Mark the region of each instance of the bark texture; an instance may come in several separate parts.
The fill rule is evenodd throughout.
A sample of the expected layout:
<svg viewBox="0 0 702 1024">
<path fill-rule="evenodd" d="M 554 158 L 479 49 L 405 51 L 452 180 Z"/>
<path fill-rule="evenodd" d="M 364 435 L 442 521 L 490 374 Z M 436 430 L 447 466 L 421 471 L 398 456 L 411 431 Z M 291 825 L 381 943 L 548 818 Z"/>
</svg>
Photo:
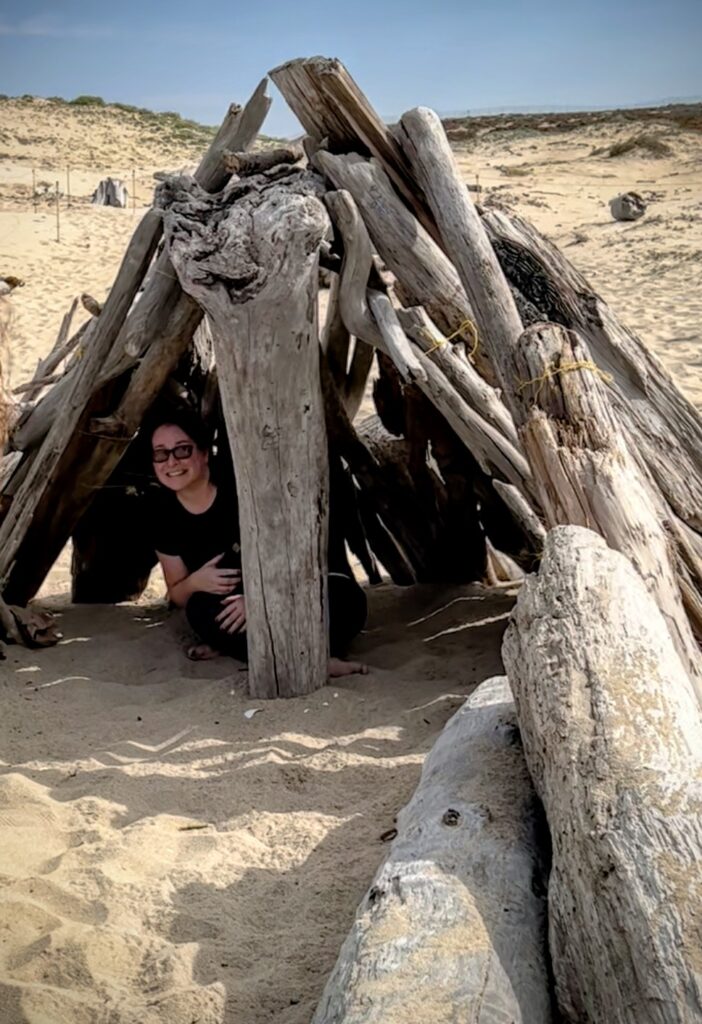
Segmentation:
<svg viewBox="0 0 702 1024">
<path fill-rule="evenodd" d="M 549 937 L 559 1005 L 567 1021 L 577 1024 L 692 1024 L 702 1019 L 702 920 L 702 721 L 690 684 L 656 604 L 629 561 L 589 530 L 570 525 L 549 532 L 539 574 L 524 582 L 503 646 L 504 661 L 514 694 L 527 763 L 548 819 L 553 845 L 553 861 L 549 887 Z"/>
</svg>

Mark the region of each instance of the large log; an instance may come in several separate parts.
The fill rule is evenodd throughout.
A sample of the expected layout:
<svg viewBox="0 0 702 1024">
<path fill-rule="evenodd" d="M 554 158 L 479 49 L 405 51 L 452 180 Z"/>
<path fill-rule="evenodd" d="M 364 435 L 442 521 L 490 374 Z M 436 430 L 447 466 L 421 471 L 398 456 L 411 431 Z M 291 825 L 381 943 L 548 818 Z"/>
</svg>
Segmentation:
<svg viewBox="0 0 702 1024">
<path fill-rule="evenodd" d="M 702 722 L 693 691 L 655 602 L 629 561 L 592 532 L 572 525 L 549 532 L 540 572 L 524 583 L 502 650 L 514 694 L 527 763 L 548 819 L 554 848 L 548 896 L 550 945 L 559 1006 L 569 1024 L 697 1024 L 702 1018 L 702 922 Z"/>
<path fill-rule="evenodd" d="M 612 376 L 611 401 L 635 451 L 642 458 L 664 496 L 678 515 L 698 532 L 702 532 L 702 416 L 679 390 L 670 375 L 636 335 L 619 323 L 607 306 L 581 273 L 572 266 L 558 248 L 526 221 L 495 210 L 485 210 L 482 217 L 507 277 L 539 311 L 542 318 L 575 330 L 582 336 L 599 368 Z"/>
<path fill-rule="evenodd" d="M 387 174 L 405 203 L 430 233 L 436 231 L 415 184 L 407 161 L 391 131 L 376 112 L 342 63 L 336 59 L 320 57 L 291 60 L 268 73 L 305 129 L 314 147 L 323 145 L 334 152 L 358 151 L 360 145 L 381 162 Z"/>
<path fill-rule="evenodd" d="M 427 108 L 419 108 L 403 115 L 398 135 L 438 225 L 445 250 L 455 267 L 474 311 L 480 342 L 485 347 L 502 386 L 505 399 L 509 405 L 514 386 L 514 347 L 523 327 L 513 298 L 487 234 L 463 181 L 441 122 L 437 115 Z"/>
<path fill-rule="evenodd" d="M 325 684 L 327 676 L 326 558 L 328 503 L 328 457 L 319 374 L 319 341 L 317 319 L 318 251 L 329 223 L 320 195 L 322 181 L 308 172 L 296 172 L 272 184 L 264 175 L 247 179 L 247 190 L 240 195 L 231 189 L 217 197 L 208 196 L 186 179 L 164 184 L 162 199 L 169 251 L 183 288 L 206 310 L 213 333 L 220 391 L 237 478 L 242 541 L 242 561 L 246 592 L 250 694 L 260 698 L 303 695 Z"/>
<path fill-rule="evenodd" d="M 549 1024 L 551 1013 L 545 950 L 545 884 L 540 857 L 539 817 L 520 742 L 514 707 L 505 678 L 485 681 L 449 721 L 426 760 L 416 793 L 398 817 L 398 836 L 362 902 L 311 1024 L 506 1024 Z"/>
<path fill-rule="evenodd" d="M 60 459 L 53 485 L 39 507 L 20 550 L 10 583 L 13 603 L 24 604 L 35 595 L 94 495 L 106 484 L 147 412 L 188 346 L 203 314 L 200 308 L 181 288 L 165 250 L 154 262 L 140 299 L 132 308 L 113 347 L 112 356 L 100 378 L 100 387 Z M 224 151 L 245 149 L 255 140 L 271 102 L 266 96 L 266 80 L 262 80 L 243 110 L 233 103 L 196 172 L 196 180 L 208 191 L 219 191 L 231 177 L 222 164 Z M 33 445 L 65 401 L 65 382 L 73 378 L 68 373 L 36 408 L 36 412 L 12 440 L 16 447 Z M 122 379 L 138 363 L 125 389 Z M 159 216 L 157 237 L 163 228 Z M 96 415 L 102 422 L 90 425 Z"/>
<path fill-rule="evenodd" d="M 589 527 L 601 533 L 611 546 L 628 556 L 641 574 L 665 618 L 677 650 L 702 700 L 702 659 L 685 611 L 677 579 L 671 544 L 660 517 L 655 490 L 638 468 L 608 401 L 608 391 L 581 338 L 559 326 L 546 324 L 530 327 L 519 340 L 516 353 L 516 370 L 523 384 L 515 390 L 516 414 L 523 448 L 531 465 L 534 485 L 548 526 L 572 523 Z"/>
</svg>

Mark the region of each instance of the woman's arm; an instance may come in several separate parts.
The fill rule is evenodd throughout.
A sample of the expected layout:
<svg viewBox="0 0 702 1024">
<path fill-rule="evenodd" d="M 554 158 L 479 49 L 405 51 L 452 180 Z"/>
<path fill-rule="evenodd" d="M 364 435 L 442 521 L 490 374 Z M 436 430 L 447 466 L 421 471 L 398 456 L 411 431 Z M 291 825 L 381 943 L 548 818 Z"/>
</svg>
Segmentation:
<svg viewBox="0 0 702 1024">
<path fill-rule="evenodd" d="M 179 556 L 163 554 L 157 551 L 156 553 L 163 572 L 169 598 L 179 607 L 184 607 L 192 593 L 203 592 L 225 595 L 230 594 L 240 580 L 241 573 L 237 570 L 216 568 L 223 555 L 218 555 L 194 572 L 189 574 L 186 565 Z"/>
</svg>

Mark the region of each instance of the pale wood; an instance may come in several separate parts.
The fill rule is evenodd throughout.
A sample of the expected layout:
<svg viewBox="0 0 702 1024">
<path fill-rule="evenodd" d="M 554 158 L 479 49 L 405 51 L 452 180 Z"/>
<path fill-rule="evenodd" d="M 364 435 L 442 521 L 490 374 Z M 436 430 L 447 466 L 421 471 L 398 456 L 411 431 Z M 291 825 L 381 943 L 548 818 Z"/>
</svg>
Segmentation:
<svg viewBox="0 0 702 1024">
<path fill-rule="evenodd" d="M 118 333 L 155 250 L 157 236 L 153 223 L 161 220 L 157 213 L 149 211 L 141 221 L 130 243 L 101 315 L 93 324 L 85 357 L 78 364 L 78 371 L 71 390 L 37 454 L 0 527 L 0 590 L 4 587 L 7 577 L 25 533 L 50 484 L 61 455 L 78 424 L 93 391 L 99 371 Z"/>
<path fill-rule="evenodd" d="M 343 388 L 346 377 L 351 336 L 341 313 L 340 295 L 341 279 L 339 274 L 333 274 L 330 284 L 324 324 L 320 339 L 322 350 L 326 356 L 330 371 L 337 387 Z"/>
<path fill-rule="evenodd" d="M 225 152 L 223 162 L 226 169 L 231 173 L 239 176 L 243 176 L 265 172 L 282 164 L 295 164 L 303 158 L 304 152 L 300 144 L 291 144 L 290 146 L 253 152 Z"/>
<path fill-rule="evenodd" d="M 368 344 L 383 347 L 383 338 L 369 309 L 367 291 L 369 275 L 373 266 L 370 238 L 350 193 L 344 190 L 325 193 L 325 202 L 333 220 L 341 235 L 344 243 L 344 253 L 339 278 L 338 300 L 341 317 L 349 333 L 361 338 Z"/>
<path fill-rule="evenodd" d="M 379 165 L 354 154 L 343 156 L 321 151 L 315 155 L 315 163 L 338 189 L 347 191 L 353 198 L 374 246 L 385 264 L 397 279 L 395 289 L 403 306 L 423 306 L 432 320 L 445 335 L 453 334 L 465 320 L 475 320 L 472 308 L 455 268 L 438 245 L 395 193 L 387 176 Z M 479 348 L 475 355 L 477 370 L 490 383 L 494 383 L 494 372 L 484 349 Z"/>
<path fill-rule="evenodd" d="M 164 216 L 170 255 L 183 286 L 206 311 L 213 330 L 220 391 L 236 472 L 242 540 L 242 560 L 246 594 L 250 694 L 259 698 L 302 695 L 325 684 L 327 676 L 326 554 L 328 502 L 328 457 L 319 374 L 319 347 L 317 317 L 318 250 L 329 224 L 317 179 L 305 171 L 271 183 L 263 177 L 248 179 L 249 190 L 238 198 L 232 191 L 210 201 L 185 181 L 179 189 L 173 184 Z"/>
<path fill-rule="evenodd" d="M 456 269 L 472 307 L 481 345 L 485 347 L 509 403 L 514 384 L 514 350 L 522 325 L 512 294 L 486 232 L 463 181 L 440 119 L 429 108 L 418 108 L 402 115 L 398 136 L 437 223 L 446 253 Z"/>
<path fill-rule="evenodd" d="M 394 308 L 387 295 L 369 288 L 367 294 L 369 307 L 378 326 L 382 340 L 382 348 L 392 360 L 404 381 L 420 384 L 427 379 L 427 373 L 421 361 L 417 349 L 411 345 L 402 328 Z"/>
<path fill-rule="evenodd" d="M 57 470 L 56 481 L 37 510 L 32 532 L 39 541 L 22 547 L 11 582 L 16 603 L 23 603 L 33 596 L 59 555 L 96 490 L 107 482 L 141 423 L 144 413 L 153 403 L 186 350 L 203 315 L 191 297 L 183 293 L 165 251 L 155 261 L 138 302 L 132 308 L 95 387 L 105 389 L 113 386 L 112 380 L 137 365 L 119 405 L 107 423 L 103 417 L 94 436 L 89 436 L 90 410 L 74 434 Z M 264 78 L 243 110 L 233 104 L 195 174 L 202 186 L 218 192 L 230 178 L 223 166 L 222 154 L 225 149 L 241 150 L 255 141 L 271 101 L 267 96 Z M 76 372 L 71 370 L 36 406 L 36 411 L 12 439 L 16 448 L 36 446 L 66 400 L 64 388 Z M 135 356 L 125 352 L 129 337 L 135 339 Z M 162 228 L 160 216 L 154 238 L 160 237 Z"/>
<path fill-rule="evenodd" d="M 450 344 L 422 307 L 397 310 L 399 319 L 406 333 L 441 370 L 444 375 L 465 401 L 505 436 L 515 447 L 519 447 L 517 430 L 511 414 L 502 400 L 500 391 L 490 386 L 477 371 L 470 360 L 462 352 L 463 346 Z"/>
<path fill-rule="evenodd" d="M 655 601 L 628 560 L 589 530 L 570 525 L 549 532 L 539 573 L 525 580 L 503 646 L 503 657 L 515 697 L 528 768 L 547 815 L 553 843 L 553 862 L 548 892 L 550 949 L 559 1005 L 568 1024 L 696 1024 L 702 1017 L 700 904 L 702 895 L 702 720 L 689 681 Z"/>
<path fill-rule="evenodd" d="M 702 415 L 677 387 L 672 377 L 635 334 L 622 325 L 580 272 L 572 266 L 558 248 L 526 221 L 496 210 L 485 210 L 482 218 L 509 281 L 537 307 L 543 318 L 577 330 L 586 342 L 592 357 L 602 371 L 612 375 L 611 402 L 634 450 L 645 463 L 661 491 L 678 516 L 700 533 L 702 529 Z"/>
<path fill-rule="evenodd" d="M 535 800 L 522 752 L 511 693 L 504 677 L 485 681 L 448 722 L 426 760 L 417 790 L 397 819 L 398 836 L 361 903 L 311 1024 L 546 1024 L 552 1020 L 545 955 L 545 905 Z"/>
<path fill-rule="evenodd" d="M 577 334 L 552 324 L 534 325 L 521 336 L 517 349 L 517 371 L 524 384 L 516 393 L 522 445 L 532 469 L 534 484 L 547 526 L 572 523 L 592 528 L 601 533 L 611 546 L 628 556 L 646 582 L 668 624 L 675 645 L 702 701 L 702 660 L 683 606 L 671 546 L 659 514 L 660 504 L 647 478 L 641 473 L 610 406 L 607 386 L 592 366 L 589 350 Z"/>
<path fill-rule="evenodd" d="M 320 56 L 289 61 L 269 72 L 271 78 L 303 126 L 311 141 L 311 149 L 323 144 L 336 152 L 358 151 L 360 145 L 379 160 L 403 201 L 431 234 L 436 229 L 417 191 L 407 160 L 389 128 L 378 115 L 340 60 Z"/>
<path fill-rule="evenodd" d="M 129 313 L 99 379 L 101 386 L 134 367 L 151 346 L 164 348 L 163 357 L 155 356 L 152 363 L 160 381 L 154 380 L 156 394 L 187 347 L 199 320 L 192 300 L 183 294 L 166 252 L 162 252 L 154 263 L 139 299 Z M 264 77 L 243 110 L 237 103 L 231 105 L 218 131 L 195 172 L 195 179 L 206 191 L 217 192 L 225 186 L 231 175 L 224 166 L 224 151 L 242 151 L 252 144 L 259 132 L 271 103 L 266 93 L 267 81 Z M 71 385 L 72 374 L 56 384 L 37 406 L 34 413 L 13 437 L 13 446 L 24 451 L 35 447 L 44 436 Z M 152 392 L 147 380 L 138 381 L 138 387 L 150 398 Z M 154 228 L 156 241 L 160 240 L 163 228 L 159 219 Z"/>
</svg>

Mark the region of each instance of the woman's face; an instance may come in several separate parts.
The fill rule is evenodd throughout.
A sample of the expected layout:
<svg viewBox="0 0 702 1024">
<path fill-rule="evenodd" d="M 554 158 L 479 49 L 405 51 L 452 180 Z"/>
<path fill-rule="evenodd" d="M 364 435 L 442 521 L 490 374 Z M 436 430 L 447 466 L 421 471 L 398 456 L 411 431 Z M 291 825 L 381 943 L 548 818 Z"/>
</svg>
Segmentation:
<svg viewBox="0 0 702 1024">
<path fill-rule="evenodd" d="M 156 457 L 160 454 L 169 453 L 166 461 L 153 461 L 154 471 L 159 482 L 166 487 L 176 492 L 182 491 L 192 484 L 209 478 L 208 461 L 208 452 L 200 450 L 189 436 L 179 427 L 169 424 L 164 424 L 157 428 L 152 437 L 152 456 Z M 177 449 L 179 455 L 184 455 L 188 449 L 179 446 L 189 446 L 192 452 L 184 458 L 177 458 L 172 449 Z"/>
</svg>

